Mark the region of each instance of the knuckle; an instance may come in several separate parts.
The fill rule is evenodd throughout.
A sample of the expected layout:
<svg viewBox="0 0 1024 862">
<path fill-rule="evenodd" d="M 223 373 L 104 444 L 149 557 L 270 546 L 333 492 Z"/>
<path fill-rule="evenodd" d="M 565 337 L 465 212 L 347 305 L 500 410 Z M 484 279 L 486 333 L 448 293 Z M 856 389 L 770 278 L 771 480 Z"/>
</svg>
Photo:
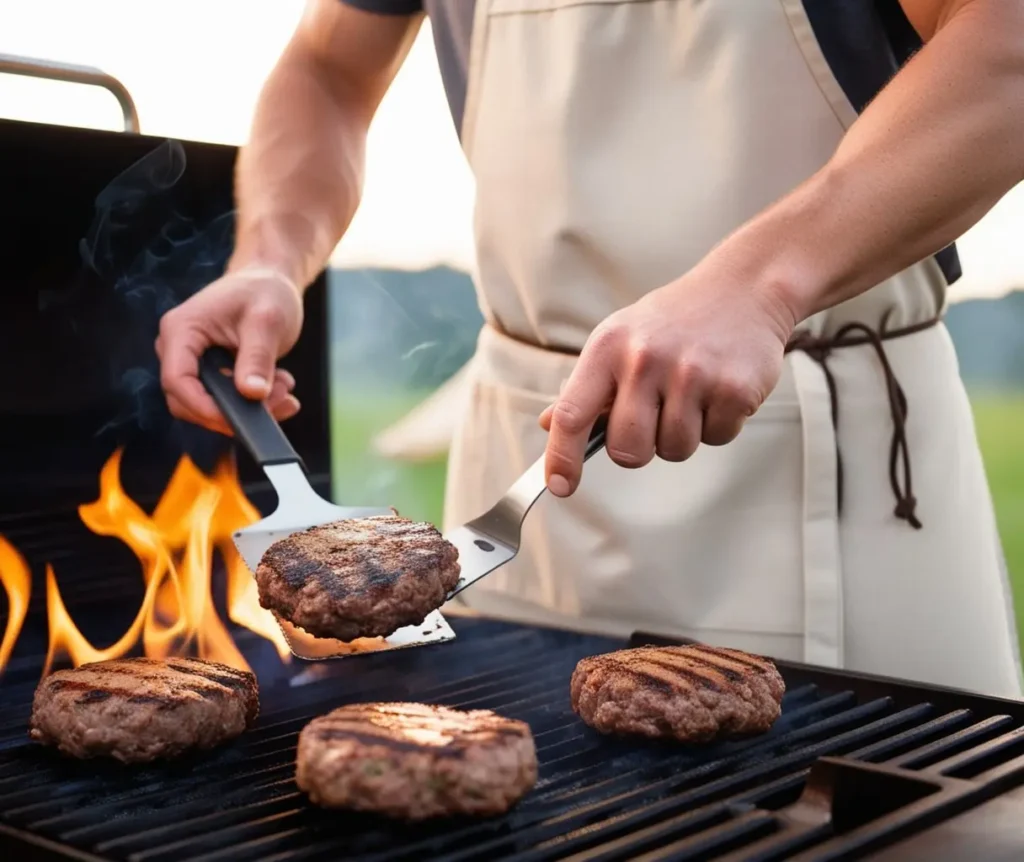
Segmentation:
<svg viewBox="0 0 1024 862">
<path fill-rule="evenodd" d="M 685 461 L 693 455 L 697 448 L 697 442 L 688 435 L 681 434 L 659 442 L 657 449 L 658 457 L 663 460 L 676 463 Z"/>
<path fill-rule="evenodd" d="M 636 469 L 644 466 L 650 462 L 651 458 L 650 454 L 641 454 L 629 449 L 609 447 L 608 452 L 610 459 L 619 466 L 629 469 Z"/>
<path fill-rule="evenodd" d="M 573 402 L 563 399 L 554 405 L 552 412 L 552 425 L 565 432 L 572 434 L 580 433 L 585 430 L 586 420 L 583 411 Z"/>
<path fill-rule="evenodd" d="M 752 414 L 760 405 L 761 399 L 756 389 L 743 378 L 733 375 L 722 376 L 717 383 L 714 390 L 714 397 L 733 410 L 744 416 Z"/>
<path fill-rule="evenodd" d="M 166 365 L 161 364 L 160 375 L 160 384 L 165 393 L 172 394 L 176 391 L 176 379 L 168 369 Z"/>
<path fill-rule="evenodd" d="M 615 350 L 621 346 L 625 333 L 625 328 L 613 318 L 609 318 L 593 330 L 587 345 L 591 351 L 604 352 Z"/>
<path fill-rule="evenodd" d="M 160 319 L 158 325 L 158 331 L 160 339 L 164 339 L 172 337 L 174 331 L 177 327 L 177 323 L 179 315 L 177 309 L 172 309 L 164 314 Z"/>
<path fill-rule="evenodd" d="M 260 303 L 252 308 L 250 316 L 253 321 L 267 328 L 276 329 L 284 325 L 285 321 L 285 316 L 284 312 L 279 305 L 272 303 Z"/>
<path fill-rule="evenodd" d="M 665 348 L 648 340 L 641 339 L 634 342 L 630 350 L 630 373 L 633 378 L 647 378 L 655 375 L 671 363 L 671 359 L 669 353 Z"/>
<path fill-rule="evenodd" d="M 707 361 L 700 358 L 687 358 L 678 363 L 674 377 L 675 386 L 680 389 L 689 390 L 703 390 L 707 385 L 710 375 Z"/>
</svg>

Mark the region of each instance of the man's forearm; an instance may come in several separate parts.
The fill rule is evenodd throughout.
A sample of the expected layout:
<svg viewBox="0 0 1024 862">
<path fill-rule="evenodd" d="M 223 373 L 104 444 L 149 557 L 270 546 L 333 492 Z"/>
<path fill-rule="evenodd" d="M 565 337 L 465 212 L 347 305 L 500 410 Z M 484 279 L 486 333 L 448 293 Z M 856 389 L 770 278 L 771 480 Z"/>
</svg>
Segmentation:
<svg viewBox="0 0 1024 862">
<path fill-rule="evenodd" d="M 736 232 L 712 253 L 760 284 L 786 307 L 794 323 L 858 294 L 955 241 L 1024 176 L 1024 4 L 1018 0 L 968 0 L 957 7 L 924 48 L 894 78 L 849 130 L 828 165 L 791 193 Z"/>
<path fill-rule="evenodd" d="M 358 206 L 362 184 L 366 135 L 370 118 L 355 99 L 348 101 L 342 88 L 326 85 L 313 60 L 290 48 L 282 57 L 263 89 L 255 115 L 249 143 L 240 152 L 236 174 L 236 191 L 238 210 L 235 250 L 228 269 L 256 266 L 276 269 L 303 289 L 316 277 L 347 228 Z"/>
</svg>

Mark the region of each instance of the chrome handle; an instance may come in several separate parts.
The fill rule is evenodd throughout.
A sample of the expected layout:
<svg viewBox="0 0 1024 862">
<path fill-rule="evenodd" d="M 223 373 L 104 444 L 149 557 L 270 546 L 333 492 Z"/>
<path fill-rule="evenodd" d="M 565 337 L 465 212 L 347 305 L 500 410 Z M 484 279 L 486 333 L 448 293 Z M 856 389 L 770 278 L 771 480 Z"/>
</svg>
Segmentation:
<svg viewBox="0 0 1024 862">
<path fill-rule="evenodd" d="M 98 68 L 64 63 L 48 60 L 4 54 L 0 54 L 0 73 L 5 73 L 102 87 L 114 95 L 121 107 L 124 120 L 124 131 L 138 133 L 140 129 L 138 113 L 134 102 L 128 90 L 121 81 Z"/>
</svg>

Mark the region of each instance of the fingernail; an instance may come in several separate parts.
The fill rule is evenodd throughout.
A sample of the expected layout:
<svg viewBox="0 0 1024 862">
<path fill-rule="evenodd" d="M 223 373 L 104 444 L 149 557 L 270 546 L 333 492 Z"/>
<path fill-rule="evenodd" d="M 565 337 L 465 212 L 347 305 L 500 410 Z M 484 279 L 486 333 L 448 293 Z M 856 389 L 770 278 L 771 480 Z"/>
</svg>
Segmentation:
<svg viewBox="0 0 1024 862">
<path fill-rule="evenodd" d="M 568 496 L 570 492 L 570 486 L 568 480 L 564 477 L 558 474 L 553 474 L 549 479 L 547 484 L 550 491 L 556 496 L 563 497 Z"/>
<path fill-rule="evenodd" d="M 253 389 L 264 391 L 268 388 L 268 381 L 263 376 L 254 374 L 247 377 L 245 381 L 247 386 Z"/>
</svg>

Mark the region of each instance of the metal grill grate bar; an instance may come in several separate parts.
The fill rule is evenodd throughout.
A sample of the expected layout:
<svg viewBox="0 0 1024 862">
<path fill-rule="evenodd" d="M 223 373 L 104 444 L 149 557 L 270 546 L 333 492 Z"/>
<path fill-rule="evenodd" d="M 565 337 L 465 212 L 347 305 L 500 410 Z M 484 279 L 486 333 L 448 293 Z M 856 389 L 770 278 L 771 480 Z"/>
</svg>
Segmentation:
<svg viewBox="0 0 1024 862">
<path fill-rule="evenodd" d="M 994 716 L 978 722 L 952 735 L 937 740 L 890 761 L 890 765 L 908 769 L 921 769 L 946 757 L 993 736 L 1000 730 L 1012 723 L 1010 716 Z"/>
<path fill-rule="evenodd" d="M 1024 713 L 980 707 L 973 701 L 937 692 L 933 705 L 927 689 L 916 692 L 886 682 L 862 684 L 835 674 L 798 672 L 792 675 L 781 718 L 767 735 L 697 747 L 605 737 L 585 727 L 571 709 L 567 682 L 578 658 L 622 646 L 608 639 L 476 620 L 455 620 L 460 638 L 451 645 L 295 668 L 290 681 L 279 671 L 261 693 L 263 713 L 256 727 L 229 747 L 176 764 L 124 768 L 98 762 L 74 762 L 27 742 L 24 723 L 35 682 L 29 663 L 8 676 L 3 689 L 27 700 L 0 712 L 0 816 L 8 824 L 119 862 L 312 862 L 342 858 L 365 862 L 437 860 L 573 860 L 730 858 L 754 849 L 776 860 L 832 840 L 827 829 L 800 827 L 780 818 L 801 795 L 810 766 L 823 755 L 879 764 L 865 769 L 888 770 L 896 763 L 918 775 L 942 773 L 1010 786 L 1024 782 Z M 401 824 L 358 813 L 323 811 L 310 804 L 294 783 L 295 748 L 299 731 L 313 717 L 344 703 L 407 699 L 467 708 L 482 707 L 531 723 L 541 764 L 535 789 L 504 817 Z M 267 655 L 266 643 L 242 631 L 237 641 Z"/>
</svg>

